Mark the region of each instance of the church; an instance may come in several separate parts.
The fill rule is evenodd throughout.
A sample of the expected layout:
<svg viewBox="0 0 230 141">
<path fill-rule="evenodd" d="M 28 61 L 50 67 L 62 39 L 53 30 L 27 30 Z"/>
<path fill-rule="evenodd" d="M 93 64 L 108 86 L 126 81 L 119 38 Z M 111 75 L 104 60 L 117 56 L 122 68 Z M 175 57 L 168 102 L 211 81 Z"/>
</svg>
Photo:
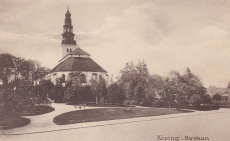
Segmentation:
<svg viewBox="0 0 230 141">
<path fill-rule="evenodd" d="M 82 49 L 77 44 L 74 38 L 73 27 L 71 17 L 71 13 L 69 12 L 69 8 L 68 8 L 66 13 L 65 14 L 65 19 L 63 27 L 62 42 L 60 47 L 60 51 L 61 57 L 58 63 L 57 64 L 46 77 L 46 79 L 50 79 L 55 85 L 59 83 L 61 83 L 64 87 L 69 77 L 75 72 L 80 72 L 81 74 L 80 78 L 80 83 L 85 84 L 89 84 L 90 86 L 90 80 L 94 79 L 94 80 L 98 81 L 100 76 L 101 77 L 103 78 L 108 82 L 109 77 L 106 70 L 105 70 L 93 60 L 90 58 L 90 54 L 86 52 Z"/>
</svg>

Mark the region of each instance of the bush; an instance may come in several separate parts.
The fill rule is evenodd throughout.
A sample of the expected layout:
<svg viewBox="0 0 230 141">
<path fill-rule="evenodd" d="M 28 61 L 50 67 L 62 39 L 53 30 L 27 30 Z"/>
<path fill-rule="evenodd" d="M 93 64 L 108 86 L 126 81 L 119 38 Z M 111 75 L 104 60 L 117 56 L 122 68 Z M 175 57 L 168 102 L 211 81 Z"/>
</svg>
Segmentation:
<svg viewBox="0 0 230 141">
<path fill-rule="evenodd" d="M 51 93 L 50 98 L 54 100 L 54 102 L 58 103 L 62 103 L 63 102 L 64 94 L 65 91 L 67 89 L 65 88 L 61 85 L 55 85 L 53 88 Z"/>
<path fill-rule="evenodd" d="M 217 105 L 211 104 L 213 105 L 202 105 L 198 107 L 195 107 L 195 110 L 205 111 L 212 110 L 218 110 L 220 107 Z"/>
</svg>

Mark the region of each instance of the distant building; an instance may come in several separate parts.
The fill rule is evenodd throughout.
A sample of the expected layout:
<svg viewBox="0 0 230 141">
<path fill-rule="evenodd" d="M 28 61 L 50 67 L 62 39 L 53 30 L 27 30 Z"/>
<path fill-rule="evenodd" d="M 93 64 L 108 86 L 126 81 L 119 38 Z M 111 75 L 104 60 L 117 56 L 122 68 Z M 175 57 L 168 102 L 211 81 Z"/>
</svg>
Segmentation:
<svg viewBox="0 0 230 141">
<path fill-rule="evenodd" d="M 210 87 L 208 89 L 207 87 L 206 93 L 210 95 L 212 98 L 215 94 L 219 94 L 221 97 L 221 101 L 229 101 L 229 95 L 230 89 L 229 91 L 230 88 L 226 88 L 228 87 L 224 88 Z M 229 85 L 230 87 L 230 84 Z"/>
<path fill-rule="evenodd" d="M 65 15 L 65 23 L 63 26 L 63 31 L 62 38 L 63 36 L 62 43 L 60 49 L 61 58 L 56 66 L 52 69 L 50 74 L 46 76 L 49 79 L 55 84 L 60 83 L 64 86 L 66 82 L 69 77 L 75 72 L 81 72 L 81 83 L 88 84 L 89 84 L 91 79 L 98 80 L 100 76 L 101 77 L 103 78 L 107 81 L 107 83 L 109 78 L 106 70 L 105 70 L 94 61 L 90 58 L 90 54 L 81 49 L 77 44 L 74 38 L 73 28 L 71 18 L 71 14 L 68 9 Z"/>
</svg>

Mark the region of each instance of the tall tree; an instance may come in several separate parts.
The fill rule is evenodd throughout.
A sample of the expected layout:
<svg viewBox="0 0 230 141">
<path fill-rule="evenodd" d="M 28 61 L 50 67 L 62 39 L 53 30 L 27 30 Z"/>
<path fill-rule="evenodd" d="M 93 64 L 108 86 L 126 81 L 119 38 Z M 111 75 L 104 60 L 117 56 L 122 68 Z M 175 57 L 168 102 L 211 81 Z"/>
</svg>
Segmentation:
<svg viewBox="0 0 230 141">
<path fill-rule="evenodd" d="M 99 102 L 100 99 L 102 105 L 104 102 L 104 97 L 105 99 L 108 93 L 107 87 L 107 83 L 106 83 L 105 79 L 100 76 L 99 75 L 99 80 L 97 80 L 91 79 L 90 84 L 91 82 L 91 88 L 93 96 L 95 96 L 96 100 L 96 104 L 100 103 Z"/>
<path fill-rule="evenodd" d="M 130 100 L 131 104 L 136 104 L 140 105 L 141 104 L 146 103 L 146 98 L 150 96 L 154 98 L 155 96 L 155 92 L 153 88 L 153 85 L 149 82 L 151 81 L 150 76 L 148 71 L 147 66 L 144 61 L 139 61 L 135 66 L 133 62 L 129 63 L 128 62 L 123 70 L 121 70 L 121 76 L 118 81 L 118 84 L 123 87 L 123 88 L 125 91 L 125 95 L 129 102 Z"/>
</svg>

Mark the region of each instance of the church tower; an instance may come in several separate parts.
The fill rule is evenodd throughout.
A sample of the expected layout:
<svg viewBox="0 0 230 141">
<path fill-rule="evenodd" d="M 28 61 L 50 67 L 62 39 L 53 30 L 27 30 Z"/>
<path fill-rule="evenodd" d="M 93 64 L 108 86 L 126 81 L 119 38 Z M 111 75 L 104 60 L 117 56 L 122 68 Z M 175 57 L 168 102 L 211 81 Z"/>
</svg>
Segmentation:
<svg viewBox="0 0 230 141">
<path fill-rule="evenodd" d="M 89 86 L 92 80 L 99 81 L 100 78 L 104 78 L 107 82 L 109 81 L 109 77 L 106 70 L 105 70 L 92 59 L 91 60 L 90 54 L 81 49 L 74 39 L 73 28 L 71 18 L 71 13 L 69 12 L 69 8 L 68 8 L 66 13 L 65 14 L 65 23 L 63 26 L 62 40 L 61 47 L 61 58 L 58 63 L 51 71 L 46 77 L 46 78 L 51 80 L 55 85 L 58 84 L 62 84 L 64 87 L 70 77 L 76 72 L 81 72 L 80 81 L 80 83 L 85 85 L 88 84 Z"/>
<path fill-rule="evenodd" d="M 74 50 L 75 50 L 77 45 L 75 40 L 74 39 L 73 29 L 71 17 L 71 13 L 69 12 L 69 8 L 67 8 L 67 11 L 65 15 L 65 24 L 63 26 L 63 31 L 62 38 L 63 36 L 61 47 L 61 58 L 65 57 L 66 55 L 70 53 Z"/>
</svg>

